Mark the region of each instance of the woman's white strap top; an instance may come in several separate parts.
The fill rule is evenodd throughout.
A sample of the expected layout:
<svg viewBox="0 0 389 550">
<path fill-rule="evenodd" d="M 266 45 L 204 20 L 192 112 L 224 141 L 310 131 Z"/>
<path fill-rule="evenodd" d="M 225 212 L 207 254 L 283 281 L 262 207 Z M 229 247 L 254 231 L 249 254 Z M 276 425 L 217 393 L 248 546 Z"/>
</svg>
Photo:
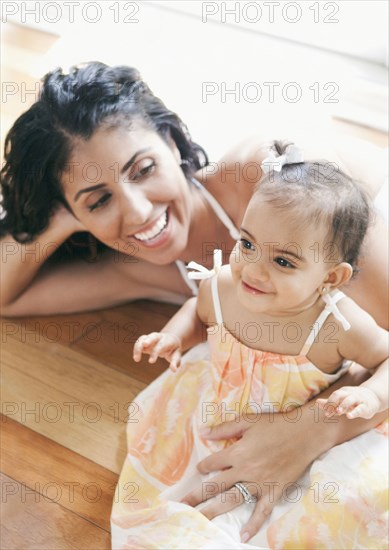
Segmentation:
<svg viewBox="0 0 389 550">
<path fill-rule="evenodd" d="M 230 235 L 233 240 L 239 239 L 240 233 L 222 207 L 209 191 L 196 179 L 192 178 L 191 181 L 194 186 L 199 190 L 218 218 L 228 230 Z M 194 295 L 198 295 L 198 288 L 196 282 L 188 278 L 188 274 L 184 262 L 178 260 L 175 262 L 180 272 L 183 279 Z"/>
<path fill-rule="evenodd" d="M 196 179 L 192 178 L 191 181 L 195 186 L 201 193 L 213 210 L 218 218 L 228 230 L 230 235 L 232 239 L 236 241 L 240 238 L 240 233 L 222 207 L 211 193 Z"/>
</svg>

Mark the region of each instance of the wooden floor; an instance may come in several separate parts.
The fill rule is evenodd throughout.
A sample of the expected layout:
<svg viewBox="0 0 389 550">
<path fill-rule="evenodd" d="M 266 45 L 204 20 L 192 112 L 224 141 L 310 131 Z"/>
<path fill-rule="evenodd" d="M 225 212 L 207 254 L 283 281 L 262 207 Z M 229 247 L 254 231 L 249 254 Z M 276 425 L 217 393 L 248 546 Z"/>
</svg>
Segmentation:
<svg viewBox="0 0 389 550">
<path fill-rule="evenodd" d="M 3 319 L 1 323 L 2 399 L 1 432 L 1 470 L 2 480 L 1 549 L 110 548 L 109 519 L 115 486 L 126 452 L 125 426 L 128 415 L 136 421 L 136 412 L 130 405 L 132 398 L 166 368 L 163 362 L 153 366 L 143 363 L 134 365 L 131 360 L 132 345 L 137 336 L 146 331 L 160 329 L 175 310 L 174 306 L 143 301 L 94 313 L 13 320 Z"/>
<path fill-rule="evenodd" d="M 134 365 L 131 359 L 132 345 L 139 334 L 161 328 L 176 308 L 171 305 L 143 301 L 94 313 L 13 320 L 3 319 L 1 323 L 2 399 L 1 432 L 1 474 L 2 480 L 1 549 L 101 549 L 110 547 L 110 532 L 109 519 L 115 486 L 126 452 L 126 438 L 125 431 L 128 407 L 134 396 L 166 368 L 162 361 L 151 367 L 145 362 Z M 3 82 L 25 82 L 28 89 L 33 88 L 35 80 L 28 69 L 58 39 L 52 35 L 8 24 L 3 27 Z M 3 104 L 2 140 L 12 122 L 35 98 L 30 95 L 23 104 L 16 93 Z M 387 136 L 342 123 L 342 129 L 384 146 Z M 136 415 L 136 411 L 130 407 L 130 413 Z"/>
</svg>

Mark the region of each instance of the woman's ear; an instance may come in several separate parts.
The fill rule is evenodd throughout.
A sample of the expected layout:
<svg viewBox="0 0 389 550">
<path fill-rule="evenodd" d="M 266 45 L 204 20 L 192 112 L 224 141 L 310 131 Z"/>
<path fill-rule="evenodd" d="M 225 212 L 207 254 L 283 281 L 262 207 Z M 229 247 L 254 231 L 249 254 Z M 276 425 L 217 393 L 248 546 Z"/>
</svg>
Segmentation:
<svg viewBox="0 0 389 550">
<path fill-rule="evenodd" d="M 331 268 L 328 272 L 323 282 L 320 286 L 318 290 L 320 295 L 330 291 L 334 288 L 337 288 L 347 283 L 351 278 L 353 273 L 353 269 L 351 265 L 346 262 L 342 262 Z"/>
</svg>

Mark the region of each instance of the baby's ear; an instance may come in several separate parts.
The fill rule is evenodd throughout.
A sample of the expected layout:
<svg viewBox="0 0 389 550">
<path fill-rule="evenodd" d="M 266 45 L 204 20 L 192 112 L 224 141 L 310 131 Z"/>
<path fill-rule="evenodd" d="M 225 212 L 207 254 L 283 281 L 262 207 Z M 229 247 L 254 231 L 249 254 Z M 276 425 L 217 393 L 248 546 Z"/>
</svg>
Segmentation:
<svg viewBox="0 0 389 550">
<path fill-rule="evenodd" d="M 343 262 L 336 265 L 328 272 L 326 277 L 322 284 L 326 285 L 330 288 L 337 288 L 347 283 L 351 279 L 353 272 L 353 268 L 348 262 Z"/>
</svg>

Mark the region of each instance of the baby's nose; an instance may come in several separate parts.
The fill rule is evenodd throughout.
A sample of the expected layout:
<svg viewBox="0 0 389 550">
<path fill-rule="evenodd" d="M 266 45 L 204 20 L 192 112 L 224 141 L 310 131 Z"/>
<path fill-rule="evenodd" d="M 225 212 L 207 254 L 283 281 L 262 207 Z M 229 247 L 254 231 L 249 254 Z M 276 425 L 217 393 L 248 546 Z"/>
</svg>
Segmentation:
<svg viewBox="0 0 389 550">
<path fill-rule="evenodd" d="M 259 260 L 251 263 L 250 264 L 248 268 L 248 273 L 250 278 L 254 283 L 256 279 L 257 280 L 260 281 L 264 281 L 269 279 L 269 273 L 267 268 L 265 262 Z"/>
</svg>

